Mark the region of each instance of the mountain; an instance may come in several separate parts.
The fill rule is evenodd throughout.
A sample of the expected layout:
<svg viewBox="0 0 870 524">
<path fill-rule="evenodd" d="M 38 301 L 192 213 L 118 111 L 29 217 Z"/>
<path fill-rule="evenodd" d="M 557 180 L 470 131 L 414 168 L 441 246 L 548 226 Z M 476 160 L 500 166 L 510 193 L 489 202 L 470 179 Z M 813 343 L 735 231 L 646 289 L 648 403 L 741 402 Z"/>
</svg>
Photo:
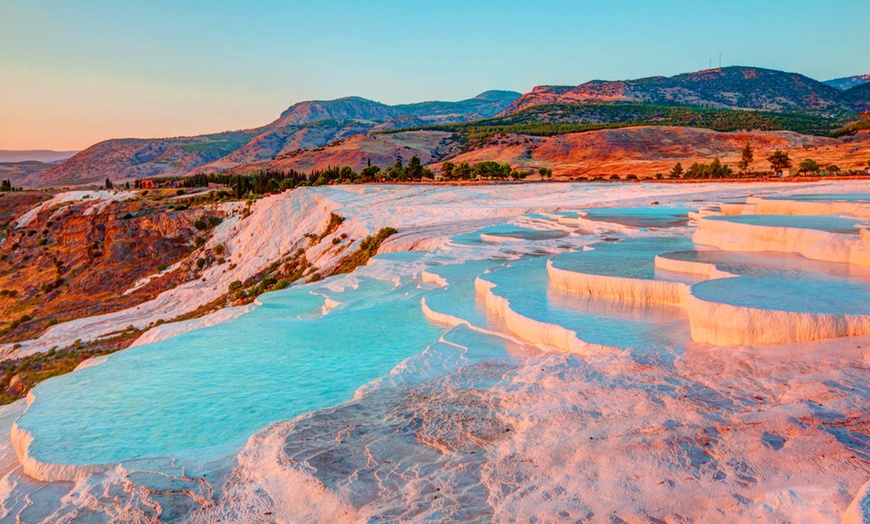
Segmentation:
<svg viewBox="0 0 870 524">
<path fill-rule="evenodd" d="M 0 150 L 0 163 L 11 163 L 31 161 L 46 163 L 51 163 L 66 160 L 74 155 L 79 151 L 64 151 L 42 150 Z"/>
<path fill-rule="evenodd" d="M 825 81 L 823 83 L 841 90 L 846 90 L 863 84 L 870 83 L 870 74 L 866 74 L 862 75 L 857 75 L 848 77 L 844 77 Z"/>
<path fill-rule="evenodd" d="M 305 172 L 325 169 L 331 166 L 349 166 L 358 171 L 362 170 L 369 162 L 380 167 L 390 166 L 399 158 L 406 164 L 416 154 L 424 164 L 430 164 L 460 153 L 462 149 L 458 134 L 435 131 L 401 131 L 394 133 L 370 133 L 360 134 L 332 143 L 327 146 L 289 152 L 261 162 L 234 167 L 231 171 L 238 173 L 251 173 L 259 171 L 288 171 L 292 169 Z"/>
<path fill-rule="evenodd" d="M 79 153 L 60 165 L 50 168 L 36 185 L 75 185 L 101 182 L 106 178 L 118 181 L 157 176 L 181 176 L 197 172 L 214 172 L 263 161 L 282 154 L 315 148 L 374 129 L 402 129 L 432 123 L 454 123 L 492 117 L 503 110 L 519 97 L 520 93 L 505 91 L 488 91 L 473 98 L 456 102 L 435 101 L 392 106 L 358 97 L 347 97 L 334 100 L 300 102 L 288 108 L 273 122 L 260 128 L 191 137 L 152 139 L 114 139 L 99 143 Z"/>
<path fill-rule="evenodd" d="M 258 129 L 192 137 L 157 139 L 113 139 L 98 143 L 77 154 L 61 164 L 53 166 L 46 171 L 37 186 L 57 186 L 99 183 L 108 178 L 116 181 L 155 176 L 181 176 L 202 165 L 219 159 L 240 148 L 258 134 Z"/>
<path fill-rule="evenodd" d="M 427 123 L 454 123 L 480 119 L 489 118 L 498 114 L 521 96 L 521 94 L 513 91 L 506 91 L 490 90 L 468 100 L 456 102 L 447 102 L 433 101 L 393 106 L 402 113 L 413 116 Z"/>
<path fill-rule="evenodd" d="M 774 111 L 805 111 L 828 115 L 848 114 L 855 111 L 844 99 L 838 89 L 799 74 L 759 68 L 734 66 L 666 77 L 659 76 L 625 81 L 606 81 L 596 80 L 577 86 L 539 86 L 521 97 L 501 114 L 508 115 L 536 105 L 553 104 L 580 104 L 610 102 L 629 102 L 668 105 L 675 104 L 711 108 Z"/>
<path fill-rule="evenodd" d="M 10 180 L 13 187 L 29 187 L 38 184 L 46 170 L 50 168 L 53 164 L 31 160 L 26 161 L 14 162 L 0 162 L 0 180 Z"/>
<path fill-rule="evenodd" d="M 859 111 L 870 111 L 870 82 L 861 84 L 844 91 L 843 96 L 850 104 L 854 108 Z"/>
</svg>

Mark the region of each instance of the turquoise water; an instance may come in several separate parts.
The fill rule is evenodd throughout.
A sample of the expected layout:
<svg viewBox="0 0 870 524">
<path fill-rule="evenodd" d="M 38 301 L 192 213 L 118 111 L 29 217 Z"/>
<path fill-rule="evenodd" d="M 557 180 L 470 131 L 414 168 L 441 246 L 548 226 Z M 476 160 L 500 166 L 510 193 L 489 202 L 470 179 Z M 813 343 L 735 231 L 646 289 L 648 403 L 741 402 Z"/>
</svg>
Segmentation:
<svg viewBox="0 0 870 524">
<path fill-rule="evenodd" d="M 714 264 L 718 269 L 732 274 L 762 278 L 769 278 L 799 280 L 836 281 L 850 282 L 854 284 L 870 283 L 870 268 L 842 263 L 821 262 L 809 259 L 797 254 L 773 252 L 739 252 L 719 250 L 710 250 L 698 251 L 685 251 L 664 253 L 660 256 L 670 259 Z"/>
<path fill-rule="evenodd" d="M 439 313 L 447 314 L 466 321 L 478 328 L 489 328 L 490 324 L 484 303 L 477 295 L 475 287 L 475 280 L 478 275 L 485 277 L 488 271 L 493 271 L 503 267 L 504 263 L 485 260 L 453 265 L 434 267 L 427 269 L 428 272 L 437 274 L 449 282 L 446 287 L 432 290 L 425 295 L 426 303 L 429 308 Z"/>
<path fill-rule="evenodd" d="M 594 208 L 586 210 L 586 219 L 620 224 L 638 228 L 667 228 L 683 226 L 689 223 L 688 208 L 675 208 L 659 206 L 651 206 L 639 208 Z"/>
<path fill-rule="evenodd" d="M 688 331 L 681 310 L 666 308 L 645 308 L 635 305 L 603 300 L 592 301 L 563 292 L 550 286 L 544 257 L 516 262 L 483 277 L 497 286 L 492 293 L 508 300 L 512 309 L 519 314 L 532 319 L 562 326 L 575 332 L 579 339 L 590 343 L 622 348 L 655 345 L 669 345 L 683 342 Z"/>
<path fill-rule="evenodd" d="M 593 250 L 565 253 L 552 257 L 554 267 L 566 270 L 589 274 L 642 279 L 654 279 L 656 275 L 654 263 L 655 256 L 663 252 L 690 248 L 695 245 L 687 238 L 654 237 L 650 238 L 628 239 L 615 242 L 600 242 L 592 245 Z"/>
<path fill-rule="evenodd" d="M 859 234 L 859 229 L 855 226 L 861 222 L 855 219 L 827 216 L 774 215 L 740 215 L 734 216 L 705 217 L 705 220 L 714 220 L 753 225 L 790 228 L 810 229 L 841 234 Z"/>
<path fill-rule="evenodd" d="M 811 202 L 816 201 L 823 202 L 828 201 L 851 202 L 866 202 L 870 203 L 870 193 L 856 193 L 854 194 L 824 194 L 802 195 L 787 195 L 766 197 L 767 199 L 774 200 L 781 200 L 800 201 Z"/>
<path fill-rule="evenodd" d="M 751 277 L 741 277 L 704 281 L 693 286 L 692 293 L 699 298 L 710 301 L 755 308 L 800 312 L 836 314 L 870 315 L 870 286 L 846 282 L 803 280 Z"/>
<path fill-rule="evenodd" d="M 117 462 L 136 458 L 175 456 L 212 451 L 216 457 L 226 453 L 265 426 L 315 409 L 348 401 L 359 386 L 386 374 L 404 358 L 417 354 L 439 339 L 444 330 L 424 320 L 418 303 L 421 291 L 413 281 L 395 290 L 393 283 L 364 279 L 358 288 L 331 297 L 344 303 L 322 318 L 318 315 L 324 299 L 310 294 L 310 285 L 263 295 L 263 307 L 228 323 L 184 334 L 161 342 L 132 348 L 111 356 L 105 363 L 44 382 L 33 391 L 37 398 L 18 423 L 34 435 L 33 455 L 42 461 L 81 465 Z"/>
<path fill-rule="evenodd" d="M 482 228 L 472 233 L 462 234 L 452 237 L 453 242 L 458 244 L 473 245 L 478 245 L 486 243 L 481 238 L 482 233 L 483 234 L 499 237 L 510 238 L 533 241 L 552 240 L 568 236 L 568 233 L 562 231 L 548 230 L 540 230 L 522 227 L 510 224 L 503 224 Z"/>
</svg>

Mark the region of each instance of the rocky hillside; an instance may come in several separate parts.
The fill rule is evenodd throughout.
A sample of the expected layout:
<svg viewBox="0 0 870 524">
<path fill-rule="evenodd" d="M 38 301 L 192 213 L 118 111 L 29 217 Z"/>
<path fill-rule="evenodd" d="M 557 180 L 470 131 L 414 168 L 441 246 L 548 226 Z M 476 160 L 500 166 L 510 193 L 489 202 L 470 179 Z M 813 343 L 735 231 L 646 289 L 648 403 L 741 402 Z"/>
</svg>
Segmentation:
<svg viewBox="0 0 870 524">
<path fill-rule="evenodd" d="M 208 200 L 194 199 L 175 200 L 175 194 L 147 193 L 74 192 L 62 194 L 38 207 L 33 207 L 47 196 L 41 192 L 17 192 L 0 195 L 0 232 L 7 237 L 0 245 L 0 343 L 19 340 L 33 335 L 57 322 L 122 309 L 149 299 L 180 282 L 196 278 L 198 269 L 192 261 L 185 267 L 157 275 L 197 249 L 213 230 L 213 224 L 224 217 L 224 212 Z M 154 275 L 153 279 L 129 292 L 136 282 L 147 275 Z"/>
<path fill-rule="evenodd" d="M 857 110 L 863 112 L 870 111 L 870 83 L 864 83 L 846 90 L 843 94 L 844 98 Z"/>
<path fill-rule="evenodd" d="M 374 133 L 357 135 L 326 146 L 306 150 L 302 149 L 282 154 L 272 159 L 256 163 L 236 167 L 231 171 L 239 173 L 250 173 L 267 170 L 274 171 L 286 171 L 293 170 L 308 172 L 338 166 L 349 166 L 358 172 L 370 163 L 383 168 L 393 165 L 397 160 L 401 160 L 406 164 L 415 154 L 425 164 L 431 164 L 460 153 L 461 149 L 460 136 L 452 133 L 434 131 L 404 131 L 396 133 L 378 134 Z"/>
<path fill-rule="evenodd" d="M 857 75 L 849 77 L 844 77 L 825 81 L 824 83 L 841 90 L 846 90 L 863 84 L 870 83 L 870 74 L 865 74 L 863 75 Z"/>
<path fill-rule="evenodd" d="M 0 180 L 10 180 L 14 187 L 31 187 L 39 184 L 45 172 L 55 164 L 30 160 L 32 161 L 0 162 Z"/>
<path fill-rule="evenodd" d="M 261 128 L 192 137 L 157 139 L 122 139 L 105 141 L 88 148 L 61 164 L 47 170 L 33 186 L 56 186 L 100 183 L 106 178 L 119 181 L 158 176 L 180 176 L 198 172 L 213 172 L 263 161 L 284 153 L 314 148 L 375 128 L 396 129 L 418 126 L 427 123 L 451 123 L 491 117 L 503 110 L 519 97 L 519 93 L 504 91 L 489 91 L 470 99 L 457 102 L 428 102 L 391 106 L 357 97 L 350 97 L 327 101 L 311 101 L 295 104 L 282 113 L 278 119 Z"/>
<path fill-rule="evenodd" d="M 539 86 L 518 99 L 503 114 L 511 114 L 536 105 L 553 104 L 580 104 L 610 102 L 629 102 L 653 104 L 676 104 L 711 108 L 748 109 L 770 111 L 806 111 L 829 115 L 847 114 L 856 111 L 839 90 L 831 86 L 802 75 L 766 69 L 745 67 L 726 67 L 667 77 L 654 77 L 623 81 L 592 81 L 575 87 L 567 86 Z"/>
<path fill-rule="evenodd" d="M 100 183 L 107 178 L 117 181 L 121 181 L 160 175 L 167 176 L 184 175 L 200 166 L 219 159 L 237 150 L 260 133 L 261 129 L 250 130 L 189 137 L 158 139 L 114 139 L 98 143 L 77 154 L 68 160 L 47 170 L 36 186 L 71 186 L 92 183 Z"/>
<path fill-rule="evenodd" d="M 654 176 L 658 173 L 667 174 L 677 161 L 686 169 L 692 162 L 708 162 L 716 156 L 736 170 L 742 149 L 748 141 L 753 145 L 755 160 L 751 169 L 762 171 L 770 168 L 764 159 L 776 149 L 788 150 L 795 165 L 805 158 L 811 158 L 823 165 L 836 164 L 843 169 L 862 169 L 870 158 L 870 133 L 865 132 L 843 139 L 802 135 L 790 131 L 717 132 L 712 130 L 681 127 L 654 126 L 608 129 L 543 137 L 514 134 L 497 135 L 479 143 L 475 147 L 449 159 L 453 163 L 466 162 L 473 163 L 490 160 L 511 164 L 513 168 L 535 171 L 540 167 L 551 167 L 555 179 L 609 177 L 614 174 L 622 176 L 633 174 L 641 178 Z"/>
</svg>

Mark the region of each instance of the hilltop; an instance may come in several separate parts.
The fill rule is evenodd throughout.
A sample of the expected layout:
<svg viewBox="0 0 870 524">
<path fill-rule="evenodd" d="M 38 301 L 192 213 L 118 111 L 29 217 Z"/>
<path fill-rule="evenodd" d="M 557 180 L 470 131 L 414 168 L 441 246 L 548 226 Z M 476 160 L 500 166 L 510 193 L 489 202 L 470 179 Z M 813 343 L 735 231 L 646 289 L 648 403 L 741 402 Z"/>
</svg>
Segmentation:
<svg viewBox="0 0 870 524">
<path fill-rule="evenodd" d="M 44 163 L 51 163 L 66 160 L 74 155 L 79 151 L 64 151 L 42 150 L 0 150 L 0 162 L 5 163 L 15 163 L 32 161 Z"/>
<path fill-rule="evenodd" d="M 197 172 L 213 172 L 262 161 L 287 152 L 316 148 L 338 140 L 362 133 L 379 126 L 394 129 L 429 123 L 453 123 L 491 117 L 503 110 L 521 94 L 508 91 L 488 91 L 470 99 L 454 102 L 437 101 L 392 106 L 358 97 L 349 97 L 326 101 L 308 101 L 295 104 L 286 110 L 274 121 L 260 128 L 189 137 L 154 139 L 114 139 L 98 143 L 77 154 L 62 164 L 48 169 L 36 186 L 76 185 L 101 182 L 107 177 L 117 181 L 157 176 L 181 176 Z"/>
<path fill-rule="evenodd" d="M 862 75 L 857 75 L 848 77 L 844 77 L 825 81 L 824 83 L 838 89 L 845 90 L 865 84 L 870 82 L 870 74 L 864 74 Z"/>
<path fill-rule="evenodd" d="M 657 76 L 634 80 L 616 81 L 606 81 L 596 80 L 576 86 L 539 86 L 521 97 L 501 114 L 509 115 L 536 105 L 555 104 L 582 104 L 608 102 L 627 102 L 657 104 L 675 104 L 709 108 L 773 111 L 800 111 L 831 115 L 839 115 L 854 112 L 854 108 L 844 98 L 839 89 L 799 74 L 759 68 L 733 66 L 677 75 L 670 77 Z"/>
</svg>

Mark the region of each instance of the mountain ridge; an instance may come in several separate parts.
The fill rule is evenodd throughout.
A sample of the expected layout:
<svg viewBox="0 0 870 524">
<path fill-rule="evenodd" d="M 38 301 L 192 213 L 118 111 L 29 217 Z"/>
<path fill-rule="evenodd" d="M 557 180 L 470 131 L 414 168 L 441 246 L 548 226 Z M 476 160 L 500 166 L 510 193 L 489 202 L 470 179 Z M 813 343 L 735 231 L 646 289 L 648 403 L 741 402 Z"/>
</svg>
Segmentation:
<svg viewBox="0 0 870 524">
<path fill-rule="evenodd" d="M 601 102 L 626 102 L 685 105 L 710 108 L 775 111 L 795 110 L 816 112 L 829 115 L 846 114 L 855 110 L 842 96 L 842 92 L 836 88 L 800 74 L 755 67 L 731 66 L 675 75 L 670 77 L 654 76 L 631 80 L 610 81 L 594 80 L 575 86 L 537 86 L 509 106 L 500 116 L 508 115 L 536 105 L 553 104 L 581 104 Z"/>
<path fill-rule="evenodd" d="M 870 74 L 863 74 L 859 75 L 856 75 L 838 78 L 824 81 L 823 83 L 844 91 L 870 82 Z"/>
<path fill-rule="evenodd" d="M 112 139 L 98 143 L 80 152 L 60 165 L 50 167 L 44 172 L 38 185 L 70 185 L 100 182 L 105 179 L 130 179 L 158 176 L 181 176 L 197 172 L 212 172 L 258 162 L 295 150 L 315 148 L 357 134 L 364 133 L 377 127 L 395 129 L 419 125 L 420 121 L 405 118 L 409 115 L 426 123 L 453 123 L 494 116 L 521 95 L 510 91 L 487 91 L 472 98 L 454 102 L 434 101 L 392 106 L 360 97 L 352 96 L 331 100 L 316 100 L 299 102 L 282 111 L 278 118 L 265 126 L 244 130 L 186 137 L 143 139 Z"/>
</svg>

